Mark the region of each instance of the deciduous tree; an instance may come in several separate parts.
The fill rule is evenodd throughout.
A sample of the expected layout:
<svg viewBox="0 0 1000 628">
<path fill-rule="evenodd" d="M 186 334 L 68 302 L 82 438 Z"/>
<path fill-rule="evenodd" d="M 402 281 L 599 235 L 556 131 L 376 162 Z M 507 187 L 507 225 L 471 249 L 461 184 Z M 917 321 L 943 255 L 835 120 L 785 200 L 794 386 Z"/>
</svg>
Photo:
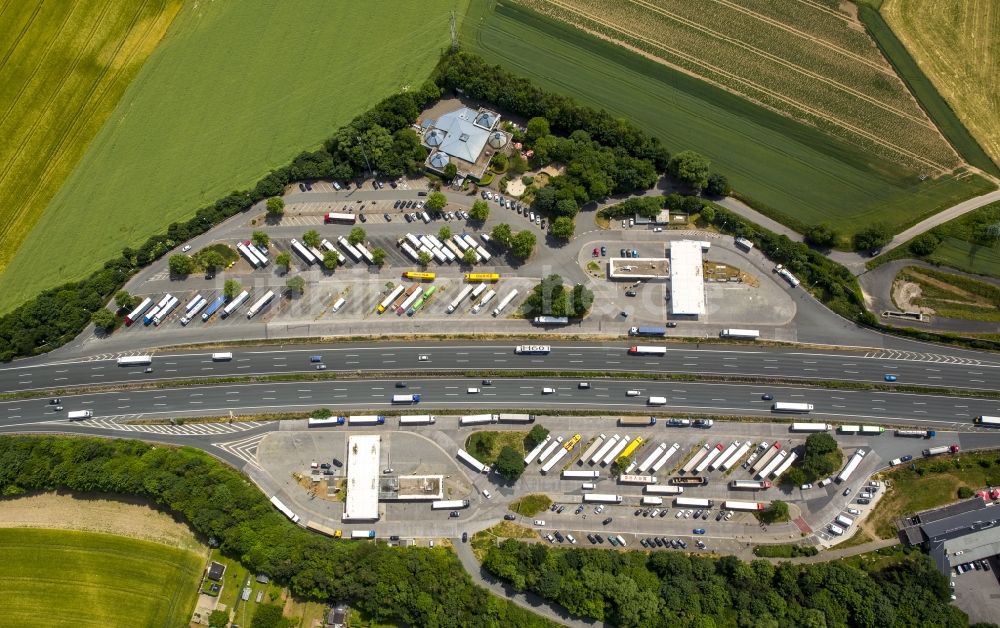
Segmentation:
<svg viewBox="0 0 1000 628">
<path fill-rule="evenodd" d="M 553 221 L 550 226 L 550 234 L 554 237 L 567 241 L 572 238 L 575 230 L 575 223 L 573 219 L 565 216 L 560 216 Z"/>
<path fill-rule="evenodd" d="M 444 208 L 447 204 L 447 198 L 442 192 L 431 192 L 428 196 L 425 205 L 426 208 L 430 210 L 438 211 Z"/>
<path fill-rule="evenodd" d="M 357 244 L 362 243 L 366 240 L 366 233 L 364 229 L 360 227 L 355 227 L 351 229 L 347 239 L 349 243 L 353 245 Z"/>
<path fill-rule="evenodd" d="M 282 216 L 284 212 L 285 204 L 281 197 L 272 197 L 267 199 L 266 206 L 268 215 L 278 217 Z"/>
<path fill-rule="evenodd" d="M 286 281 L 286 286 L 292 295 L 301 294 L 304 292 L 305 282 L 304 278 L 298 275 L 290 277 Z"/>
<path fill-rule="evenodd" d="M 194 271 L 194 262 L 191 257 L 185 254 L 177 254 L 170 256 L 168 262 L 168 266 L 169 270 L 172 275 L 184 277 Z"/>
<path fill-rule="evenodd" d="M 474 202 L 469 214 L 471 219 L 480 222 L 484 222 L 488 219 L 490 211 L 488 203 L 485 200 L 479 199 Z"/>
<path fill-rule="evenodd" d="M 710 161 L 698 153 L 689 150 L 679 153 L 670 159 L 667 170 L 671 176 L 697 190 L 703 190 L 708 184 Z"/>
</svg>

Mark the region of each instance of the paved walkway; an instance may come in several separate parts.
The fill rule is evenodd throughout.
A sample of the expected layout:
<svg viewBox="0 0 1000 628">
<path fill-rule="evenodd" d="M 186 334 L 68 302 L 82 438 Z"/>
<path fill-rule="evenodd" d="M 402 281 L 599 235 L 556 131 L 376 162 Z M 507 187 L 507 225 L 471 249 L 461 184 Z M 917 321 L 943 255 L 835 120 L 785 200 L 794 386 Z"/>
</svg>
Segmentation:
<svg viewBox="0 0 1000 628">
<path fill-rule="evenodd" d="M 595 620 L 575 617 L 559 606 L 551 603 L 532 593 L 524 593 L 518 592 L 489 573 L 478 561 L 472 551 L 471 546 L 467 543 L 462 543 L 460 539 L 453 539 L 453 546 L 460 561 L 475 583 L 485 588 L 494 594 L 507 599 L 521 607 L 562 625 L 580 628 L 590 628 L 610 625 Z"/>
</svg>

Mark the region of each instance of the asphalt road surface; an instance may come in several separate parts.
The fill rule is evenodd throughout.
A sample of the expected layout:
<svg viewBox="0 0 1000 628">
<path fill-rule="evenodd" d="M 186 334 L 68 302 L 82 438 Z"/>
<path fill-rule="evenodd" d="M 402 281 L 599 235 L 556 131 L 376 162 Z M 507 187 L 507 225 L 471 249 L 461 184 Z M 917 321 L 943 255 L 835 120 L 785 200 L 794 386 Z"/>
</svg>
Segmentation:
<svg viewBox="0 0 1000 628">
<path fill-rule="evenodd" d="M 494 379 L 494 386 L 482 386 L 477 378 L 409 379 L 406 388 L 397 388 L 395 380 L 362 380 L 309 382 L 228 384 L 135 391 L 116 391 L 62 396 L 63 411 L 55 411 L 45 398 L 0 402 L 0 429 L 26 427 L 41 422 L 68 423 L 64 413 L 73 410 L 91 410 L 95 418 L 162 418 L 272 412 L 306 412 L 319 406 L 346 414 L 358 408 L 370 409 L 382 414 L 415 413 L 422 410 L 453 408 L 487 411 L 502 408 L 529 408 L 541 410 L 581 410 L 597 414 L 621 411 L 646 411 L 660 416 L 672 412 L 772 416 L 771 402 L 760 398 L 768 392 L 778 401 L 813 403 L 813 416 L 836 422 L 872 422 L 909 423 L 945 429 L 970 429 L 974 415 L 1000 415 L 1000 400 L 894 392 L 852 391 L 805 387 L 689 382 L 594 381 L 590 390 L 578 390 L 578 380 L 534 379 Z M 419 404 L 392 404 L 393 394 L 418 393 L 423 397 Z M 647 406 L 649 396 L 666 396 L 666 405 Z M 469 386 L 482 389 L 478 394 L 466 393 Z M 542 394 L 542 387 L 554 387 L 553 394 Z M 639 396 L 626 396 L 627 390 L 639 390 Z"/>
<path fill-rule="evenodd" d="M 106 355 L 88 359 L 50 362 L 19 363 L 0 370 L 0 391 L 7 392 L 72 388 L 78 386 L 104 386 L 123 383 L 146 383 L 187 378 L 204 378 L 316 372 L 316 366 L 309 357 L 319 355 L 328 371 L 353 373 L 401 371 L 509 370 L 590 371 L 596 374 L 632 372 L 675 373 L 710 376 L 730 376 L 884 383 L 885 374 L 895 375 L 899 384 L 997 391 L 1000 387 L 1000 359 L 984 352 L 979 359 L 941 354 L 882 350 L 830 352 L 806 349 L 705 345 L 667 345 L 665 355 L 629 355 L 626 343 L 554 343 L 549 355 L 515 355 L 513 343 L 464 344 L 458 341 L 451 343 L 379 343 L 281 347 L 250 347 L 233 350 L 232 361 L 212 361 L 210 350 L 153 354 L 153 373 L 144 373 L 145 367 L 118 367 L 115 356 Z M 656 345 L 655 339 L 635 339 L 634 344 Z"/>
</svg>

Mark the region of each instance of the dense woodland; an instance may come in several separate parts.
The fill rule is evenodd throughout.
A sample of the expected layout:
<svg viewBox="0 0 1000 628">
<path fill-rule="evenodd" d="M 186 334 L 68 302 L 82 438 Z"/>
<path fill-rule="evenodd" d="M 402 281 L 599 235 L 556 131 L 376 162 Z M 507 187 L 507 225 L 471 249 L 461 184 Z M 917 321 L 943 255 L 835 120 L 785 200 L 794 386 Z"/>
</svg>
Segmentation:
<svg viewBox="0 0 1000 628">
<path fill-rule="evenodd" d="M 570 612 L 625 627 L 693 626 L 704 628 L 729 626 L 819 628 L 837 626 L 902 627 L 966 627 L 967 616 L 949 603 L 950 591 L 948 583 L 925 555 L 917 554 L 857 568 L 841 562 L 794 565 L 787 563 L 776 565 L 762 559 L 747 563 L 730 556 L 717 559 L 674 552 L 622 552 L 585 549 L 565 549 L 510 540 L 489 549 L 484 564 L 489 571 L 521 590 L 531 591 L 565 606 Z"/>
<path fill-rule="evenodd" d="M 322 601 L 350 600 L 354 606 L 379 623 L 398 623 L 415 626 L 551 626 L 548 622 L 474 585 L 455 556 L 445 549 L 395 548 L 382 543 L 338 541 L 299 528 L 279 513 L 256 487 L 234 470 L 199 450 L 154 445 L 134 440 L 27 436 L 0 438 L 0 493 L 11 498 L 27 491 L 64 490 L 141 496 L 181 516 L 205 539 L 214 539 L 225 554 L 239 560 L 254 573 L 264 573 L 288 586 L 296 596 Z"/>
</svg>

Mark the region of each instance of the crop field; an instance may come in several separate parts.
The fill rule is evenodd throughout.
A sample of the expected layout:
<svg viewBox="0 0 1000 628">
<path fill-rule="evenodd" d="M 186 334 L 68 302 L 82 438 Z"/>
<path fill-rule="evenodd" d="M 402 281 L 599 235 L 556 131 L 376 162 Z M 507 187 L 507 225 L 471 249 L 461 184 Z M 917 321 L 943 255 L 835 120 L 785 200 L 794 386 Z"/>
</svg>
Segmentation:
<svg viewBox="0 0 1000 628">
<path fill-rule="evenodd" d="M 713 169 L 728 176 L 735 189 L 772 217 L 797 228 L 825 221 L 833 223 L 847 236 L 871 222 L 880 221 L 897 231 L 961 200 L 993 188 L 985 179 L 961 173 L 922 180 L 916 170 L 886 159 L 809 124 L 805 124 L 683 72 L 528 9 L 507 4 L 474 3 L 463 24 L 463 45 L 494 63 L 498 63 L 548 88 L 628 119 L 664 141 L 672 152 L 691 149 L 710 157 Z M 905 99 L 897 98 L 895 107 L 904 107 Z M 847 39 L 856 35 L 841 33 Z"/>
<path fill-rule="evenodd" d="M 176 627 L 187 626 L 193 609 L 203 562 L 197 554 L 163 545 L 108 535 L 73 531 L 15 528 L 0 530 L 0 553 L 4 558 L 4 568 L 0 576 L 0 585 L 4 591 L 3 612 L 0 624 L 19 627 L 90 626 L 97 628 L 147 626 Z"/>
<path fill-rule="evenodd" d="M 1000 5 L 994 0 L 966 0 L 960 3 L 949 0 L 887 0 L 881 5 L 880 13 L 941 94 L 994 162 L 1000 165 Z"/>
<path fill-rule="evenodd" d="M 41 0 L 0 1 L 0 86 L 0 200 L 0 272 L 6 266 L 88 146 L 140 67 L 162 38 L 180 8 L 183 0 L 94 0 L 70 3 L 48 2 Z"/>
<path fill-rule="evenodd" d="M 263 0 L 251 2 L 185 2 L 166 37 L 145 63 L 68 179 L 48 205 L 0 279 L 0 311 L 8 310 L 45 288 L 86 275 L 126 246 L 134 246 L 234 189 L 249 187 L 272 168 L 285 164 L 299 152 L 318 148 L 337 128 L 384 97 L 426 80 L 449 39 L 449 10 L 463 16 L 469 0 L 426 0 L 422 2 L 366 2 L 332 3 L 325 0 Z"/>
<path fill-rule="evenodd" d="M 930 176 L 947 172 L 960 165 L 961 161 L 854 18 L 824 4 L 794 0 L 588 0 L 520 0 L 523 4 L 689 73 L 795 119 L 803 121 L 854 144 L 876 156 Z"/>
</svg>

